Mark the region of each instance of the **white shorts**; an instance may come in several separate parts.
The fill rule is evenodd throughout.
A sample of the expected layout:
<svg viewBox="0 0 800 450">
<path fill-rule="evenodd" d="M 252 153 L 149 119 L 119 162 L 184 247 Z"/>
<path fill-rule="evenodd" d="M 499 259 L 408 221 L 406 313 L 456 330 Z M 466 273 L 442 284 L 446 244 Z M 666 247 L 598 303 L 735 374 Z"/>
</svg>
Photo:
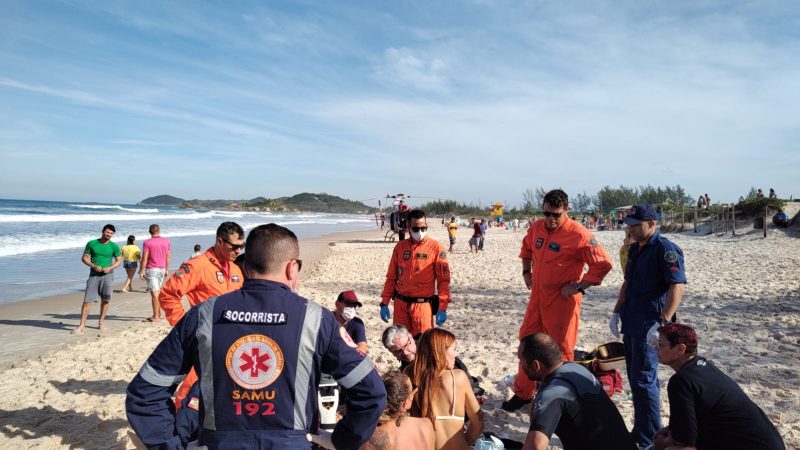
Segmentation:
<svg viewBox="0 0 800 450">
<path fill-rule="evenodd" d="M 152 268 L 154 269 L 145 269 L 145 279 L 147 286 L 148 291 L 160 291 L 164 281 L 165 269 Z"/>
</svg>

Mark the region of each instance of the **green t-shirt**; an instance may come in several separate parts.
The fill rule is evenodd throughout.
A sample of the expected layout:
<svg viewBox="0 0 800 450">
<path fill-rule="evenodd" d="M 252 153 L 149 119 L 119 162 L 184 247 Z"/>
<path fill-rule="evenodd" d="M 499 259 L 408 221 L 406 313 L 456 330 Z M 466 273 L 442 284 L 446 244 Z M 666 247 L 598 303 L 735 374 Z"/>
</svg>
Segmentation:
<svg viewBox="0 0 800 450">
<path fill-rule="evenodd" d="M 94 239 L 96 240 L 89 241 L 85 247 L 84 254 L 89 254 L 93 264 L 103 268 L 110 267 L 114 261 L 113 257 L 119 257 L 121 253 L 118 245 L 112 241 L 109 241 L 105 244 L 100 243 L 100 239 Z"/>
</svg>

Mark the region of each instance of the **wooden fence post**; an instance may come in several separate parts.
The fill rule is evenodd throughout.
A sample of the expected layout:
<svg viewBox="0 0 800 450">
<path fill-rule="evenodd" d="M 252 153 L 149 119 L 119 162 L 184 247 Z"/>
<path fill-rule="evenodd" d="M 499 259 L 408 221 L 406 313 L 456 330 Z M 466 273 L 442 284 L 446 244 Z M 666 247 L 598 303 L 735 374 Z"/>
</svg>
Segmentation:
<svg viewBox="0 0 800 450">
<path fill-rule="evenodd" d="M 764 211 L 763 231 L 763 237 L 766 238 L 767 236 L 767 212 L 768 208 L 766 205 Z"/>
<path fill-rule="evenodd" d="M 732 235 L 735 236 L 736 234 L 736 224 L 735 205 L 734 207 L 733 205 L 731 214 L 732 216 Z"/>
<path fill-rule="evenodd" d="M 697 207 L 694 208 L 693 221 L 693 227 L 694 233 L 697 233 Z"/>
</svg>

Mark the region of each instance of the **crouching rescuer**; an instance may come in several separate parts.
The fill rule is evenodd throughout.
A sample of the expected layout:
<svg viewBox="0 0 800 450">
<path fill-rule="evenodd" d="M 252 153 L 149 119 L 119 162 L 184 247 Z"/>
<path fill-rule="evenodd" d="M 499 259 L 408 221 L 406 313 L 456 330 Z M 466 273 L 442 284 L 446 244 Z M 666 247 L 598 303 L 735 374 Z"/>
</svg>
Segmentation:
<svg viewBox="0 0 800 450">
<path fill-rule="evenodd" d="M 331 439 L 336 449 L 357 449 L 371 437 L 385 404 L 386 392 L 371 360 L 361 354 L 330 311 L 294 293 L 299 284 L 299 249 L 296 235 L 285 227 L 269 224 L 254 228 L 247 237 L 245 263 L 249 277 L 240 290 L 212 298 L 190 310 L 153 352 L 127 388 L 126 409 L 129 422 L 145 445 L 152 448 L 184 448 L 189 438 L 176 426 L 175 411 L 170 396 L 191 367 L 195 367 L 199 376 L 199 393 L 195 405 L 200 415 L 199 444 L 214 449 L 243 448 L 311 448 L 305 435 L 318 431 L 317 392 L 321 372 L 329 374 L 347 391 L 347 415 L 335 425 Z"/>
</svg>

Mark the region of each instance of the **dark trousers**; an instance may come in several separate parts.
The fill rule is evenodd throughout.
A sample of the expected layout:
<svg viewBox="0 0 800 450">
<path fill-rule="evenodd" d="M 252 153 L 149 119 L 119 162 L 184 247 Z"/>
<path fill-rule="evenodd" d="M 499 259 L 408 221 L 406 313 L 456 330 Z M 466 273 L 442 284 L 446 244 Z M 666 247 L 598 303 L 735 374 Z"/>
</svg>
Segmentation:
<svg viewBox="0 0 800 450">
<path fill-rule="evenodd" d="M 646 341 L 646 333 L 656 321 L 642 322 L 642 327 L 636 326 L 636 332 L 630 332 L 623 337 L 626 356 L 626 364 L 627 374 L 633 398 L 634 410 L 634 426 L 631 432 L 633 439 L 638 443 L 652 444 L 652 439 L 655 433 L 661 428 L 660 413 L 660 391 L 657 374 L 659 364 L 656 350 L 649 346 Z"/>
</svg>

